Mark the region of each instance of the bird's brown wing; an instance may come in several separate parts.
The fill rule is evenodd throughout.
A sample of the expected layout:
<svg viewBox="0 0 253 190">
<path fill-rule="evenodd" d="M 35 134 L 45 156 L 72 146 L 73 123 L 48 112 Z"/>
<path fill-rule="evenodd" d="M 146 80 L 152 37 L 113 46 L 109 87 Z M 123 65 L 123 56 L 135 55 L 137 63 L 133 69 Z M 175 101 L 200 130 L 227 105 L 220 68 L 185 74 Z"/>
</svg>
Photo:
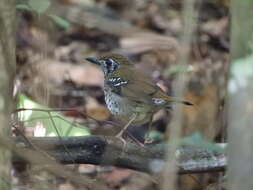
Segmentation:
<svg viewBox="0 0 253 190">
<path fill-rule="evenodd" d="M 128 76 L 126 76 L 129 80 L 128 79 L 128 84 L 121 87 L 122 92 L 122 96 L 129 98 L 133 101 L 135 101 L 141 103 L 149 104 L 153 104 L 153 102 L 152 98 L 158 93 L 162 93 L 166 94 L 156 85 L 156 83 L 152 81 L 151 77 L 143 73 L 134 71 L 135 70 L 131 70 Z M 130 77 L 132 76 L 138 76 L 136 77 Z M 131 71 L 131 76 L 130 74 Z"/>
<path fill-rule="evenodd" d="M 151 77 L 143 73 L 138 72 L 134 71 L 130 71 L 137 77 L 130 78 L 132 77 L 126 76 L 129 80 L 128 79 L 128 84 L 121 87 L 122 95 L 123 96 L 129 98 L 133 101 L 140 103 L 142 103 L 160 106 L 165 106 L 169 105 L 174 102 L 186 104 L 184 105 L 193 105 L 193 104 L 187 101 L 179 99 L 175 97 L 169 96 L 158 86 L 156 84 L 152 79 Z"/>
</svg>

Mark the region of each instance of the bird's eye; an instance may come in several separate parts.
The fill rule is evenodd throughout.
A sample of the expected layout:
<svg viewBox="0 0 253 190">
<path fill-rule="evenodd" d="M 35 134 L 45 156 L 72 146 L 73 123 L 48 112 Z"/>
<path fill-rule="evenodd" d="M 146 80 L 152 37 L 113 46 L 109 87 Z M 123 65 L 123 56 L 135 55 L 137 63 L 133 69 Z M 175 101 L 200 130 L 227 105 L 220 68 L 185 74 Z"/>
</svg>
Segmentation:
<svg viewBox="0 0 253 190">
<path fill-rule="evenodd" d="M 102 59 L 101 61 L 100 59 L 100 64 L 104 66 L 103 67 L 104 73 L 109 74 L 107 73 L 111 73 L 117 69 L 118 65 L 113 59 Z"/>
<path fill-rule="evenodd" d="M 111 60 L 112 59 L 104 59 L 100 60 L 100 63 L 108 67 L 111 67 L 113 63 Z"/>
<path fill-rule="evenodd" d="M 109 67 L 113 66 L 112 65 L 112 63 L 111 59 L 107 59 L 106 62 L 106 63 L 108 66 Z"/>
</svg>

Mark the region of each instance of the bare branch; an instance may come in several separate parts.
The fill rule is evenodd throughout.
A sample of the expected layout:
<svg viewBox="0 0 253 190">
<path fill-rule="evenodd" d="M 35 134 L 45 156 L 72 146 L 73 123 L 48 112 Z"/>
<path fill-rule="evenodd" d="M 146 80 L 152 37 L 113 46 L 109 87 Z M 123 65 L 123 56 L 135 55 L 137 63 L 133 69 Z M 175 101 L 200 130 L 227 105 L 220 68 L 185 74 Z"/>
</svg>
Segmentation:
<svg viewBox="0 0 253 190">
<path fill-rule="evenodd" d="M 140 171 L 151 173 L 159 172 L 164 167 L 166 162 L 165 160 L 166 155 L 171 155 L 165 152 L 166 150 L 170 150 L 169 145 L 161 144 L 149 146 L 143 148 L 133 144 L 129 143 L 124 147 L 121 141 L 114 137 L 94 136 L 88 136 L 84 137 L 62 137 L 61 141 L 56 137 L 29 137 L 26 139 L 19 137 L 15 139 L 18 150 L 24 154 L 35 146 L 37 151 L 39 149 L 46 153 L 57 161 L 63 164 L 84 164 L 107 165 L 111 165 L 124 168 L 128 168 Z M 225 154 L 223 153 L 205 149 L 200 147 L 186 146 L 182 146 L 177 149 L 176 154 L 178 170 L 179 174 L 195 173 L 224 171 L 227 164 L 227 160 Z M 13 160 L 15 163 L 22 162 L 22 155 L 15 155 Z M 67 147 L 68 152 L 65 151 Z"/>
</svg>

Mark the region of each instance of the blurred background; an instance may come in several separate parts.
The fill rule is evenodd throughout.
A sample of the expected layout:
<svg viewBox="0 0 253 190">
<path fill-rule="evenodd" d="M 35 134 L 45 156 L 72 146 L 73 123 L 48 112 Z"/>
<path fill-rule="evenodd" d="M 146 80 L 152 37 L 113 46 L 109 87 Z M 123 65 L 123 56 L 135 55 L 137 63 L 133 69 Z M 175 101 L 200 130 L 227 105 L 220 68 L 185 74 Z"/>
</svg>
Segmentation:
<svg viewBox="0 0 253 190">
<path fill-rule="evenodd" d="M 226 111 L 223 106 L 225 101 L 229 59 L 229 31 L 230 25 L 228 0 L 212 0 L 198 1 L 194 7 L 196 12 L 194 20 L 188 60 L 186 65 L 180 64 L 182 35 L 184 32 L 183 1 L 179 0 L 129 0 L 125 1 L 113 0 L 45 0 L 41 1 L 31 0 L 17 0 L 17 72 L 15 86 L 19 107 L 24 107 L 44 109 L 51 108 L 62 108 L 61 113 L 55 113 L 58 131 L 49 123 L 48 113 L 26 112 L 19 113 L 22 122 L 14 132 L 17 136 L 21 130 L 26 136 L 75 136 L 95 134 L 112 136 L 118 132 L 119 128 L 111 123 L 117 123 L 105 106 L 103 91 L 103 74 L 100 69 L 84 60 L 85 57 L 92 56 L 97 57 L 109 52 L 116 52 L 126 56 L 134 63 L 137 68 L 150 75 L 159 86 L 168 93 L 173 95 L 175 91 L 173 82 L 180 73 L 188 76 L 184 98 L 195 104 L 194 108 L 183 107 L 182 136 L 186 137 L 199 133 L 206 140 L 214 142 L 223 142 L 226 138 Z M 125 169 L 87 165 L 68 166 L 78 173 L 101 181 L 112 189 L 158 189 L 158 185 L 151 176 L 141 173 Z M 30 171 L 24 170 L 17 172 L 17 186 L 22 186 L 26 189 L 37 189 L 38 184 L 50 188 L 64 190 L 84 189 L 80 185 L 71 183 L 58 177 L 42 174 L 38 172 L 28 180 L 27 176 L 31 175 Z M 179 189 L 211 189 L 213 185 L 219 178 L 219 174 L 197 174 L 181 176 L 178 180 Z M 162 110 L 155 115 L 151 135 L 159 142 L 163 141 L 166 129 L 171 119 L 171 113 Z"/>
</svg>

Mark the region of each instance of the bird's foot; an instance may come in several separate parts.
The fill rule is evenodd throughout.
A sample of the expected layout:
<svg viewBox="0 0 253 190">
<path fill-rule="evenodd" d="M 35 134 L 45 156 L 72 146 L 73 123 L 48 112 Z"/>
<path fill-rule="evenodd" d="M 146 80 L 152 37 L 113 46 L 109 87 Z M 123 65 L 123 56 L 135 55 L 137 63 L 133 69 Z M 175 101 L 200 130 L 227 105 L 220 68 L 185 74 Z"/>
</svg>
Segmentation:
<svg viewBox="0 0 253 190">
<path fill-rule="evenodd" d="M 147 137 L 146 139 L 145 137 L 144 145 L 153 143 L 154 141 L 154 139 L 149 137 Z"/>
<path fill-rule="evenodd" d="M 115 137 L 119 139 L 123 144 L 123 151 L 127 150 L 126 149 L 127 142 L 126 141 L 123 137 L 123 135 L 124 131 L 120 131 Z"/>
</svg>

